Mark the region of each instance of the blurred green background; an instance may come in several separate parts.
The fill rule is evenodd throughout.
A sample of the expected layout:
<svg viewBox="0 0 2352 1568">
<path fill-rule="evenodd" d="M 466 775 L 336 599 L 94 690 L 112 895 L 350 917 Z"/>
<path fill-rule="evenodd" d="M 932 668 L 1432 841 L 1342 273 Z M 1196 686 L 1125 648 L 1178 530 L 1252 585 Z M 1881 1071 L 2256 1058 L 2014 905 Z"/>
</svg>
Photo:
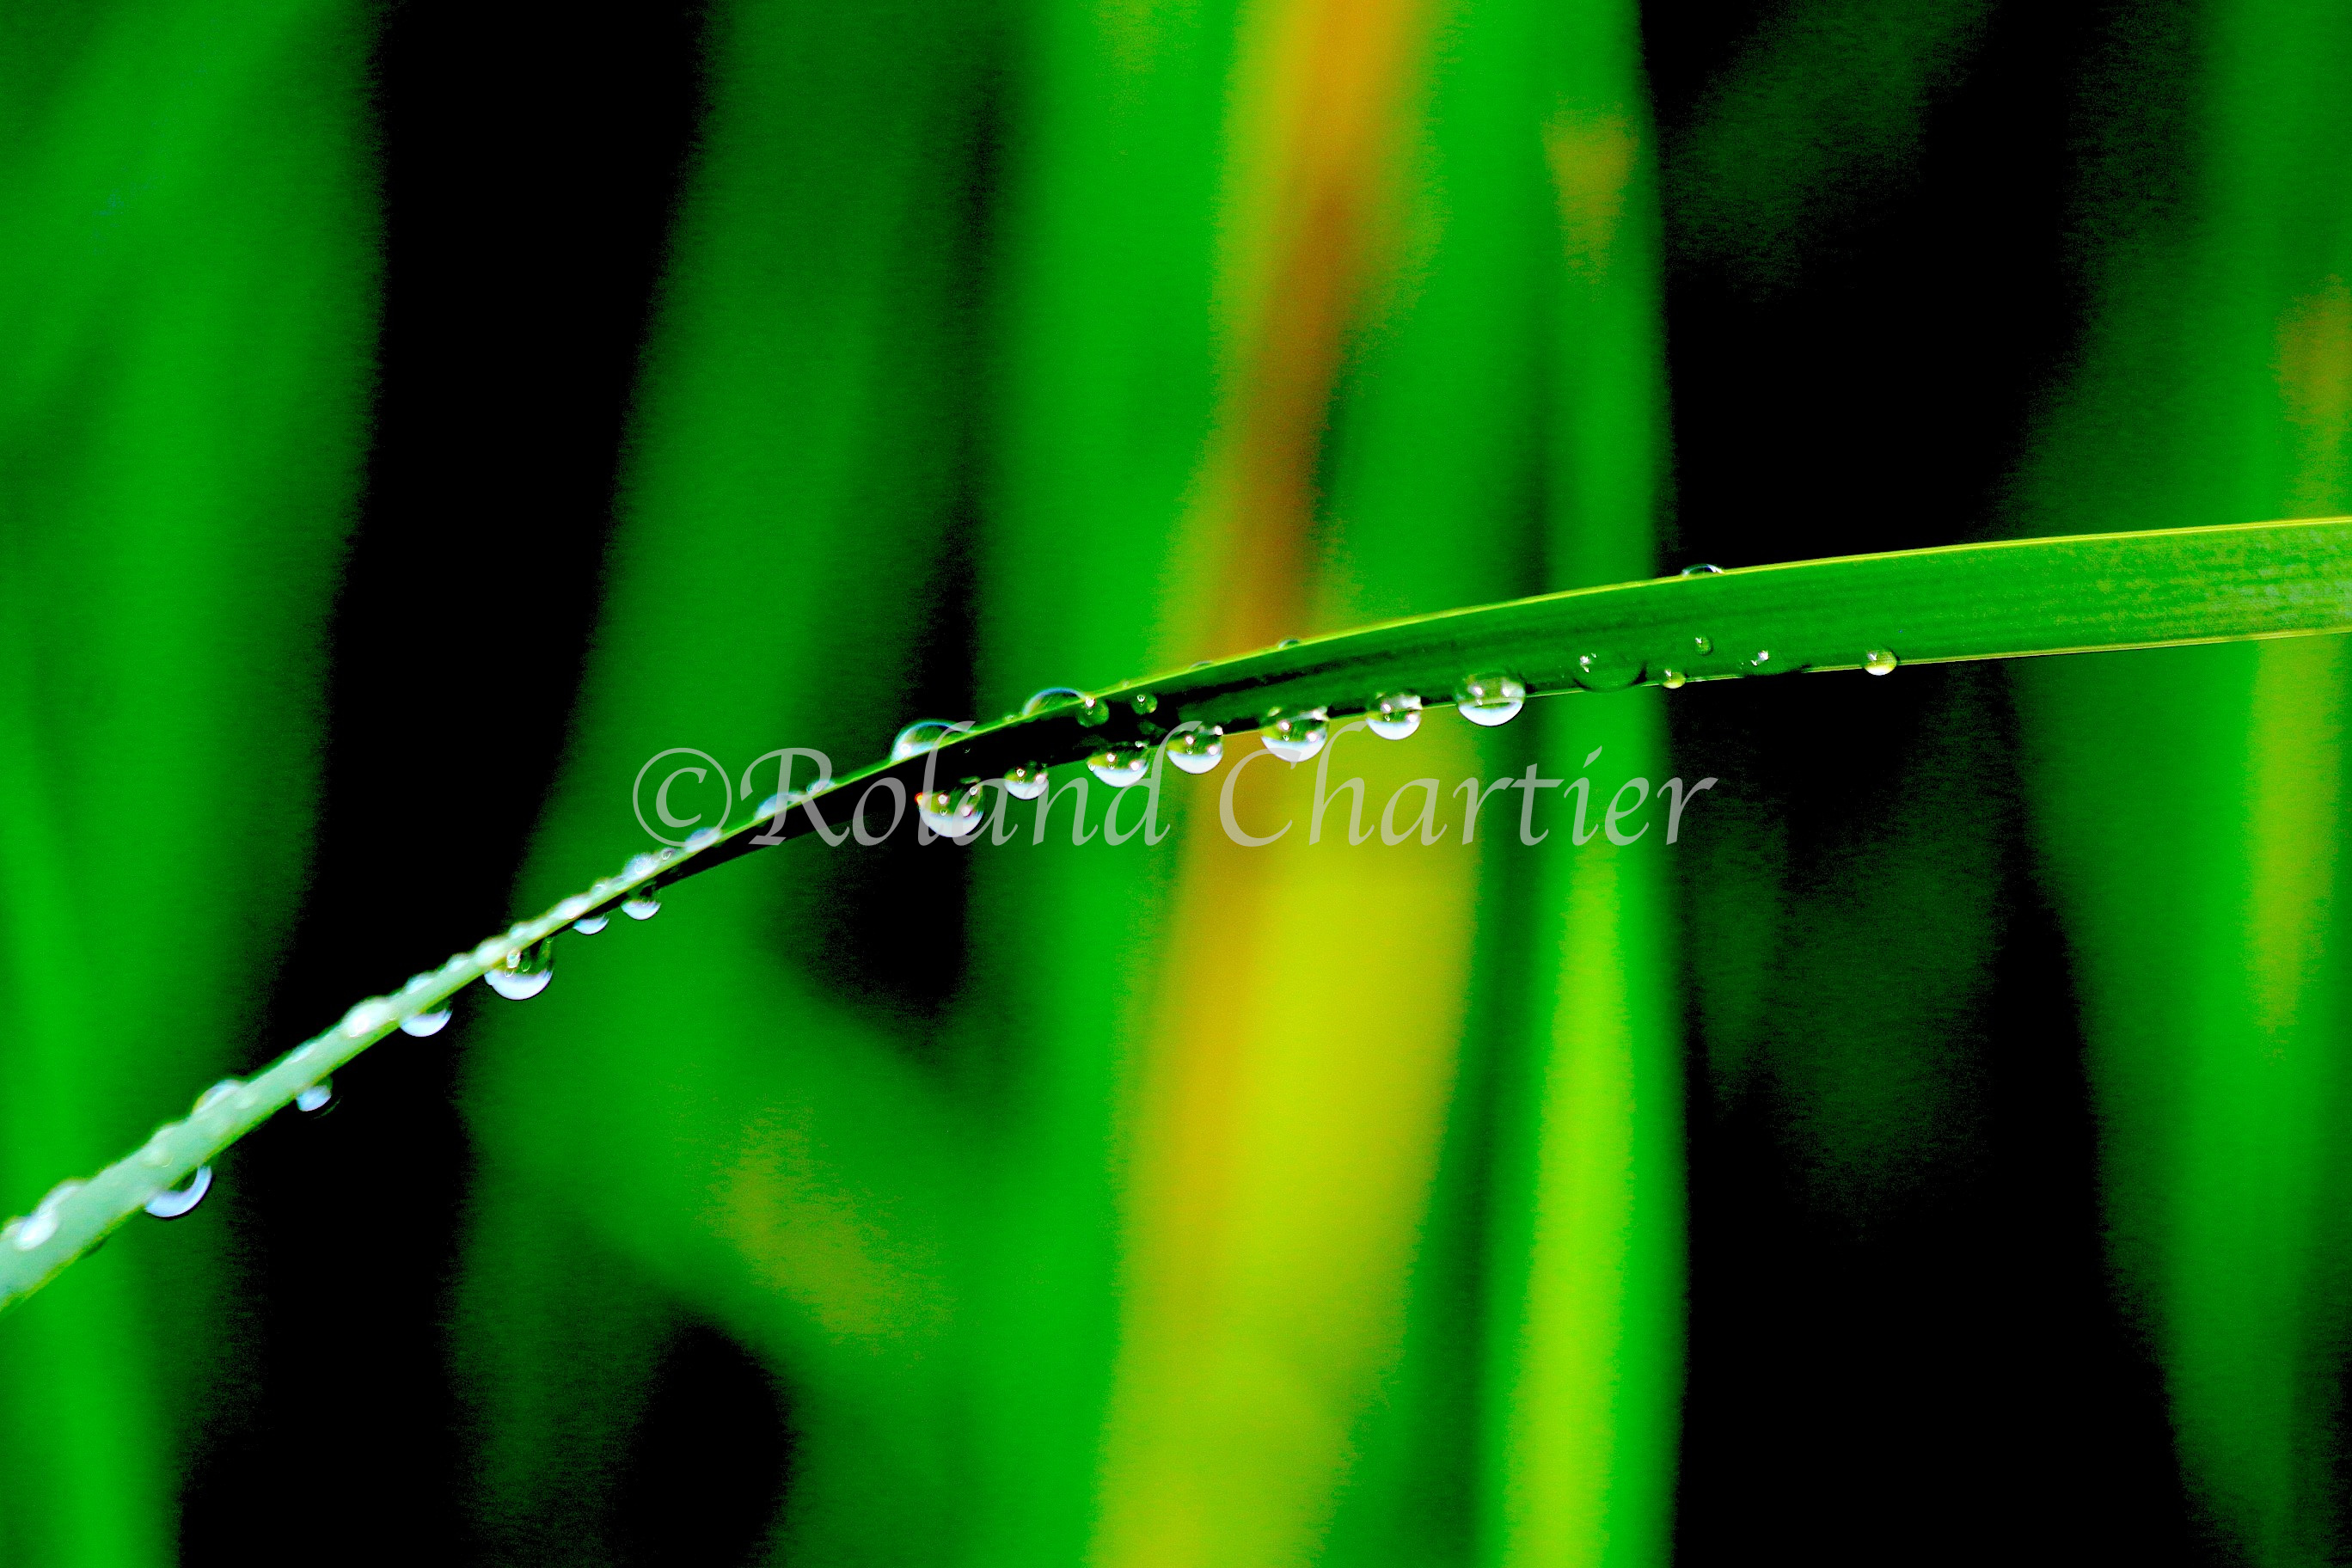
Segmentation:
<svg viewBox="0 0 2352 1568">
<path fill-rule="evenodd" d="M 865 762 L 898 730 L 1391 616 L 1675 570 L 2027 533 L 2201 524 L 2352 510 L 2352 17 L 2303 0 L 1797 0 L 1641 7 L 1618 0 L 1015 0 L 553 5 L 129 0 L 76 8 L 0 2 L 0 1211 L 121 1152 L 201 1089 L 645 847 L 629 783 L 666 746 L 701 747 L 734 773 L 782 745 Z M 0 1323 L 0 1562 L 80 1566 L 288 1558 L 538 1563 L 1611 1564 L 2035 1561 L 2312 1564 L 2346 1561 L 2352 1174 L 2337 895 L 2347 658 L 2327 639 L 1549 700 L 1496 731 L 1438 712 L 1401 746 L 1341 735 L 1328 763 L 1377 805 L 1412 780 L 1548 776 L 1717 778 L 1676 842 L 1519 844 L 1506 794 L 1474 846 L 1229 843 L 1208 781 L 1169 780 L 1166 841 L 871 847 L 795 845 L 678 888 L 654 921 L 565 940 L 543 1000 L 469 998 L 445 1036 L 388 1043 L 344 1074 L 333 1113 L 263 1129 L 189 1220 L 134 1226 Z M 1238 793 L 1252 822 L 1310 813 L 1312 780 L 1256 766 Z"/>
</svg>

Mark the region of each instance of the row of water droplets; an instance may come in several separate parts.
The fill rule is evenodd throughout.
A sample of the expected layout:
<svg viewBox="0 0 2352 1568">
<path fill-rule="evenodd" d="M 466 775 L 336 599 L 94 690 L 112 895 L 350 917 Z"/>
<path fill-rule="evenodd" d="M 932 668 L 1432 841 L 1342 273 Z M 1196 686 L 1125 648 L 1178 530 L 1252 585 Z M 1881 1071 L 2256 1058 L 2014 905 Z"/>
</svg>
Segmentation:
<svg viewBox="0 0 2352 1568">
<path fill-rule="evenodd" d="M 298 1063 L 320 1054 L 328 1043 L 368 1038 L 393 1026 L 413 1037 L 438 1035 L 451 1020 L 455 987 L 446 983 L 470 966 L 478 967 L 483 982 L 503 997 L 524 1001 L 543 992 L 553 979 L 552 934 L 525 942 L 533 927 L 524 921 L 467 952 L 453 955 L 441 970 L 418 973 L 394 995 L 370 998 L 353 1006 L 329 1035 L 299 1047 L 287 1059 Z M 560 903 L 550 914 L 585 935 L 603 931 L 610 917 L 590 912 L 626 888 L 620 909 L 634 920 L 649 920 L 661 907 L 656 889 L 646 879 L 680 856 L 678 848 L 634 857 L 621 872 Z M 259 1105 L 263 1090 L 258 1084 L 228 1078 L 199 1095 L 188 1118 L 160 1126 L 132 1159 L 133 1163 L 160 1169 L 172 1163 L 174 1135 L 188 1125 L 217 1122 L 215 1132 L 226 1132 L 234 1115 Z M 0 1243 L 27 1253 L 46 1244 L 58 1230 L 64 1204 L 89 1184 L 70 1179 L 53 1187 L 30 1214 L 0 1226 Z M 156 1185 L 142 1205 L 146 1213 L 165 1220 L 192 1214 L 214 1186 L 213 1168 L 202 1163 L 177 1187 Z M 298 1089 L 292 1102 L 303 1113 L 321 1112 L 334 1101 L 332 1079 L 323 1074 Z M 683 850 L 690 854 L 719 841 L 719 832 L 706 828 L 688 838 Z"/>
<path fill-rule="evenodd" d="M 944 837 L 963 837 L 977 830 L 985 816 L 986 792 L 993 784 L 1013 799 L 1034 801 L 1048 786 L 1047 764 L 1031 762 L 1012 769 L 1000 780 L 966 779 L 953 788 L 917 793 L 917 806 L 925 827 Z M 1265 749 L 1292 763 L 1311 760 L 1321 752 L 1329 732 L 1329 708 L 1274 708 L 1263 714 L 1258 728 Z M 1528 695 L 1525 684 L 1513 675 L 1497 673 L 1470 676 L 1457 686 L 1454 706 L 1468 721 L 1487 728 L 1507 723 L 1520 712 Z M 1217 766 L 1223 755 L 1225 732 L 1222 726 L 1187 723 L 1161 742 L 1169 762 L 1188 773 L 1203 774 Z M 1106 784 L 1121 789 L 1143 780 L 1150 767 L 1153 746 L 1143 740 L 1108 744 L 1087 759 L 1087 771 Z M 1418 693 L 1381 693 L 1363 711 L 1368 730 L 1383 739 L 1402 740 L 1417 731 L 1425 705 Z M 1090 729 L 1108 722 L 1113 712 L 1113 697 L 1089 695 L 1070 688 L 1050 688 L 1034 694 L 1020 710 L 1024 719 L 1054 708 L 1074 708 L 1076 722 Z M 1577 686 L 1590 691 L 1618 690 L 1643 682 L 1645 663 L 1588 652 L 1578 658 Z M 904 728 L 894 742 L 890 760 L 894 763 L 930 752 L 966 725 L 925 719 Z M 1860 668 L 1882 677 L 1897 667 L 1893 652 L 1873 648 L 1864 654 Z M 1139 719 L 1157 710 L 1158 697 L 1143 691 L 1126 700 Z M 1686 671 L 1670 665 L 1663 668 L 1656 684 L 1679 689 L 1689 679 Z M 1745 661 L 1759 671 L 1773 662 L 1769 649 L 1759 649 Z M 1713 652 L 1712 640 L 1703 634 L 1692 637 L 1694 654 L 1702 658 Z M 1685 575 L 1716 573 L 1719 567 L 1686 568 Z M 773 797 L 761 807 L 764 816 L 783 803 Z"/>
<path fill-rule="evenodd" d="M 942 837 L 961 838 L 977 830 L 985 815 L 985 792 L 993 784 L 1013 799 L 1034 800 L 1048 787 L 1048 765 L 1031 762 L 1013 768 L 999 781 L 966 778 L 952 789 L 919 792 L 915 799 L 923 826 Z M 1274 709 L 1262 715 L 1258 728 L 1265 749 L 1295 763 L 1318 756 L 1328 734 L 1329 708 Z M 1457 690 L 1455 706 L 1471 721 L 1490 727 L 1507 722 L 1525 705 L 1526 686 L 1513 676 L 1497 674 L 1469 677 Z M 1182 772 L 1205 774 L 1222 761 L 1225 733 L 1222 726 L 1189 722 L 1161 742 L 1169 760 Z M 1117 694 L 1093 695 L 1074 688 L 1053 686 L 1032 694 L 1015 717 L 1025 718 L 1066 707 L 1081 727 L 1099 727 L 1111 719 Z M 1121 789 L 1140 781 L 1150 771 L 1152 747 L 1144 741 L 1108 744 L 1086 762 L 1095 778 Z M 1402 740 L 1417 731 L 1423 704 L 1417 693 L 1382 693 L 1364 710 L 1369 728 L 1382 738 Z M 889 760 L 893 764 L 932 751 L 970 724 L 923 719 L 907 726 L 894 739 Z M 1611 680 L 1606 657 L 1589 653 L 1579 661 L 1587 689 L 1612 689 L 1638 682 L 1643 666 L 1634 663 L 1624 679 Z M 1160 706 L 1157 695 L 1145 690 L 1126 699 L 1138 719 L 1146 721 Z M 1686 567 L 1685 576 L 1720 574 L 1718 566 Z M 1685 680 L 1682 673 L 1668 669 L 1664 684 L 1678 689 Z M 760 807 L 763 817 L 787 803 L 772 796 Z M 1302 638 L 1281 639 L 1277 650 L 1299 647 Z M 1708 638 L 1695 638 L 1700 654 L 1711 651 Z M 1761 652 L 1750 663 L 1769 663 L 1769 652 Z M 1191 668 L 1208 668 L 1213 661 L 1202 660 Z"/>
</svg>

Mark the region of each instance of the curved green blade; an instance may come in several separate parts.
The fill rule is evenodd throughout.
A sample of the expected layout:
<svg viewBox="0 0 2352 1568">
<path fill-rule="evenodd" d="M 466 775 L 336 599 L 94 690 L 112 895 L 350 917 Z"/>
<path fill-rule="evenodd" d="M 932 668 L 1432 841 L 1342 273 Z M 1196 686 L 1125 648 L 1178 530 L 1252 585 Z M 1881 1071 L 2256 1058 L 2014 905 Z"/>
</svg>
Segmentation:
<svg viewBox="0 0 2352 1568">
<path fill-rule="evenodd" d="M 377 1039 L 577 919 L 613 907 L 639 889 L 669 883 L 814 829 L 803 802 L 817 804 L 888 774 L 912 789 L 998 777 L 1017 765 L 1076 762 L 1108 746 L 1155 745 L 1183 724 L 1254 730 L 1272 710 L 1363 711 L 1382 693 L 1414 693 L 1433 704 L 1449 701 L 1465 677 L 1508 674 L 1532 696 L 1760 675 L 1860 668 L 1877 651 L 1906 663 L 1953 662 L 2352 631 L 2352 518 L 2140 532 L 2068 536 L 1786 563 L 1581 590 L 1386 623 L 1215 662 L 977 726 L 923 753 L 874 765 L 793 798 L 780 816 L 773 802 L 703 843 L 635 858 L 624 870 L 417 977 L 395 994 L 362 1001 L 341 1022 L 245 1082 L 215 1086 L 198 1110 L 88 1181 L 60 1184 L 33 1214 L 0 1228 L 0 1309 L 30 1293 L 130 1216 Z"/>
</svg>

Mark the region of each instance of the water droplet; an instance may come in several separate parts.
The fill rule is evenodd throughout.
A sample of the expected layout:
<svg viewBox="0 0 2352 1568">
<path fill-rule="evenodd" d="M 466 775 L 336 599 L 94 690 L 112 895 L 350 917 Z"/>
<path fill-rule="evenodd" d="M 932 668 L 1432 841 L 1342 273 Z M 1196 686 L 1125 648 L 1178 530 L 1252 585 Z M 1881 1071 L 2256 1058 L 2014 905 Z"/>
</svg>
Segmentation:
<svg viewBox="0 0 2352 1568">
<path fill-rule="evenodd" d="M 1696 654 L 1703 657 L 1711 653 L 1713 649 L 1712 639 L 1706 635 L 1702 633 L 1694 636 L 1692 639 L 1693 649 Z"/>
<path fill-rule="evenodd" d="M 1685 566 L 1681 571 L 1680 575 L 1686 577 L 1717 574 L 1721 574 L 1725 569 L 1712 563 L 1699 563 Z"/>
<path fill-rule="evenodd" d="M 538 995 L 552 980 L 552 941 L 549 938 L 514 954 L 485 973 L 484 979 L 499 994 L 509 999 L 523 1000 Z"/>
<path fill-rule="evenodd" d="M 647 886 L 639 889 L 624 900 L 620 907 L 624 914 L 635 921 L 649 920 L 661 909 L 657 888 Z"/>
<path fill-rule="evenodd" d="M 322 1079 L 298 1091 L 294 1102 L 299 1111 L 314 1114 L 328 1106 L 333 1098 L 332 1079 Z"/>
<path fill-rule="evenodd" d="M 960 789 L 918 792 L 915 799 L 922 824 L 935 834 L 947 838 L 963 838 L 977 830 L 984 819 L 984 788 L 976 784 Z"/>
<path fill-rule="evenodd" d="M 151 1197 L 144 1206 L 147 1213 L 160 1219 L 177 1219 L 194 1211 L 207 1194 L 213 1183 L 212 1166 L 206 1164 L 198 1166 L 184 1187 L 162 1191 Z"/>
<path fill-rule="evenodd" d="M 1639 682 L 1643 671 L 1641 661 L 1605 652 L 1588 652 L 1578 657 L 1577 684 L 1588 691 L 1613 691 L 1626 689 Z"/>
<path fill-rule="evenodd" d="M 609 915 L 601 913 L 583 918 L 572 922 L 572 929 L 583 934 L 595 934 L 605 929 L 609 922 Z"/>
<path fill-rule="evenodd" d="M 1033 695 L 1024 705 L 1021 715 L 1027 717 L 1051 710 L 1076 707 L 1075 717 L 1083 727 L 1095 727 L 1106 721 L 1109 715 L 1107 704 L 1075 689 L 1064 688 L 1047 688 Z"/>
<path fill-rule="evenodd" d="M 567 921 L 575 920 L 587 912 L 595 900 L 584 895 L 574 895 L 560 902 L 552 912 L 558 920 Z M 412 977 L 411 985 L 415 984 L 421 977 Z"/>
<path fill-rule="evenodd" d="M 1100 782 L 1116 788 L 1124 788 L 1141 780 L 1149 771 L 1151 758 L 1150 748 L 1139 745 L 1123 745 L 1105 748 L 1089 758 L 1087 763 L 1089 772 Z"/>
<path fill-rule="evenodd" d="M 28 1251 L 37 1248 L 55 1236 L 60 1222 L 58 1211 L 64 1202 L 86 1184 L 79 1180 L 68 1180 L 52 1188 L 30 1215 L 15 1225 L 12 1241 L 16 1249 Z"/>
<path fill-rule="evenodd" d="M 1013 798 L 1024 801 L 1034 800 L 1044 794 L 1049 783 L 1048 771 L 1045 763 L 1030 763 L 1012 768 L 1004 776 L 1004 787 Z"/>
<path fill-rule="evenodd" d="M 694 853 L 705 848 L 717 842 L 721 836 L 718 828 L 706 826 L 692 832 L 686 840 L 684 846 L 686 852 Z"/>
<path fill-rule="evenodd" d="M 400 1026 L 401 1031 L 414 1037 L 426 1037 L 439 1033 L 448 1023 L 452 1015 L 452 1005 L 446 1001 L 431 1011 L 421 1010 L 401 1020 Z"/>
<path fill-rule="evenodd" d="M 657 857 L 648 854 L 640 854 L 632 858 L 623 868 L 620 879 L 625 882 L 635 881 L 649 874 L 659 868 L 661 861 Z"/>
<path fill-rule="evenodd" d="M 1148 691 L 1134 694 L 1129 700 L 1133 711 L 1139 715 L 1148 715 L 1156 711 L 1160 702 L 1156 695 Z"/>
<path fill-rule="evenodd" d="M 1193 662 L 1188 668 L 1194 670 L 1210 668 L 1214 661 L 1204 659 Z"/>
<path fill-rule="evenodd" d="M 1265 749 L 1283 760 L 1295 763 L 1310 760 L 1322 751 L 1328 736 L 1328 710 L 1319 708 L 1296 711 L 1276 708 L 1269 710 L 1262 719 L 1262 742 Z"/>
<path fill-rule="evenodd" d="M 1416 694 L 1398 693 L 1380 695 L 1367 715 L 1367 725 L 1371 732 L 1384 740 L 1403 740 L 1416 731 L 1422 718 L 1422 700 Z"/>
<path fill-rule="evenodd" d="M 1866 652 L 1864 658 L 1863 667 L 1870 675 L 1882 676 L 1891 673 L 1897 668 L 1898 662 L 1896 656 L 1890 651 L 1883 649 L 1873 649 Z"/>
<path fill-rule="evenodd" d="M 1769 649 L 1759 649 L 1746 661 L 1752 668 L 1760 668 L 1770 661 L 1771 656 Z"/>
<path fill-rule="evenodd" d="M 1223 731 L 1220 726 L 1182 730 L 1170 739 L 1166 746 L 1167 758 L 1179 769 L 1192 774 L 1205 773 L 1216 766 L 1223 755 Z"/>
<path fill-rule="evenodd" d="M 1660 684 L 1668 689 L 1678 689 L 1686 683 L 1686 676 L 1681 671 L 1668 667 L 1661 674 Z"/>
<path fill-rule="evenodd" d="M 205 1090 L 195 1101 L 192 1114 L 201 1114 L 229 1098 L 243 1087 L 242 1081 L 232 1078 L 221 1080 Z"/>
<path fill-rule="evenodd" d="M 956 730 L 952 721 L 921 720 L 909 724 L 901 730 L 893 740 L 889 761 L 897 763 L 934 749 Z"/>
<path fill-rule="evenodd" d="M 381 998 L 373 998 L 354 1005 L 339 1024 L 338 1032 L 347 1038 L 359 1038 L 374 1032 L 394 1021 L 397 1012 L 390 1003 Z"/>
<path fill-rule="evenodd" d="M 1488 727 L 1498 726 L 1515 718 L 1525 705 L 1525 686 L 1514 677 L 1497 674 L 1468 677 L 1456 690 L 1457 709 L 1464 717 L 1477 724 Z"/>
<path fill-rule="evenodd" d="M 1282 639 L 1276 646 L 1277 649 L 1286 649 L 1300 646 L 1302 639 L 1295 637 Z"/>
</svg>

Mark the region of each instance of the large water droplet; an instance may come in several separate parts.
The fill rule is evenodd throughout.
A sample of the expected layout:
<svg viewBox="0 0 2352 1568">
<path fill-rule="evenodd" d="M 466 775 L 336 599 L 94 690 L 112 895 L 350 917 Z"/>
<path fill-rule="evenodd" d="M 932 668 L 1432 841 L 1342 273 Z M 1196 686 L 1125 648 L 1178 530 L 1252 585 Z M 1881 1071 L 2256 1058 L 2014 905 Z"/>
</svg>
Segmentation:
<svg viewBox="0 0 2352 1568">
<path fill-rule="evenodd" d="M 322 1079 L 318 1082 L 305 1087 L 298 1091 L 294 1102 L 298 1110 L 307 1113 L 316 1113 L 329 1105 L 334 1096 L 331 1079 Z"/>
<path fill-rule="evenodd" d="M 609 922 L 609 914 L 599 913 L 583 918 L 573 922 L 572 929 L 583 934 L 595 934 L 605 929 Z"/>
<path fill-rule="evenodd" d="M 963 838 L 977 830 L 984 819 L 984 788 L 976 783 L 955 789 L 917 793 L 916 803 L 921 822 L 933 833 L 947 838 Z"/>
<path fill-rule="evenodd" d="M 1686 566 L 1681 570 L 1680 575 L 1686 577 L 1717 574 L 1721 574 L 1725 569 L 1712 563 L 1697 563 Z"/>
<path fill-rule="evenodd" d="M 646 886 L 638 889 L 624 900 L 620 906 L 622 912 L 633 920 L 643 921 L 651 919 L 662 908 L 656 887 Z"/>
<path fill-rule="evenodd" d="M 1461 714 L 1474 723 L 1488 727 L 1502 725 L 1517 716 L 1524 706 L 1526 693 L 1524 684 L 1513 677 L 1497 674 L 1473 676 L 1464 680 L 1456 691 L 1456 706 Z"/>
<path fill-rule="evenodd" d="M 1413 734 L 1421 722 L 1423 703 L 1417 695 L 1409 692 L 1380 695 L 1367 714 L 1367 726 L 1376 736 L 1390 740 L 1402 740 Z"/>
<path fill-rule="evenodd" d="M 1181 771 L 1193 774 L 1205 773 L 1216 766 L 1223 755 L 1223 731 L 1220 726 L 1182 730 L 1167 741 L 1166 753 L 1170 761 Z"/>
<path fill-rule="evenodd" d="M 1591 691 L 1612 691 L 1623 689 L 1638 683 L 1643 672 L 1641 660 L 1608 652 L 1593 651 L 1579 656 L 1576 680 L 1580 687 Z"/>
<path fill-rule="evenodd" d="M 1328 737 L 1328 710 L 1320 708 L 1294 711 L 1277 708 L 1267 710 L 1262 721 L 1262 742 L 1265 750 L 1293 764 L 1313 759 L 1322 749 Z"/>
<path fill-rule="evenodd" d="M 396 1010 L 390 1002 L 382 998 L 372 998 L 354 1005 L 339 1024 L 338 1032 L 347 1038 L 359 1038 L 371 1034 L 395 1020 Z"/>
<path fill-rule="evenodd" d="M 1025 801 L 1034 800 L 1044 794 L 1049 783 L 1048 770 L 1044 763 L 1030 763 L 1019 765 L 1008 771 L 1003 781 L 1007 792 L 1015 799 Z"/>
<path fill-rule="evenodd" d="M 1024 717 L 1033 716 L 1042 711 L 1074 707 L 1076 710 L 1074 715 L 1082 726 L 1094 727 L 1107 721 L 1109 716 L 1108 705 L 1099 700 L 1070 688 L 1048 688 L 1034 693 L 1024 704 L 1021 711 Z"/>
<path fill-rule="evenodd" d="M 1898 659 L 1893 652 L 1883 649 L 1873 649 L 1866 652 L 1864 658 L 1863 667 L 1870 675 L 1882 676 L 1891 673 L 1897 668 Z"/>
<path fill-rule="evenodd" d="M 548 938 L 503 960 L 500 963 L 486 971 L 484 980 L 501 995 L 513 1000 L 530 999 L 545 989 L 552 978 L 552 940 Z"/>
<path fill-rule="evenodd" d="M 60 1223 L 59 1210 L 64 1202 L 86 1184 L 81 1180 L 69 1180 L 58 1184 L 47 1194 L 30 1215 L 13 1226 L 12 1243 L 17 1249 L 29 1251 L 41 1246 L 55 1235 Z"/>
<path fill-rule="evenodd" d="M 147 1213 L 160 1219 L 175 1219 L 193 1212 L 204 1199 L 213 1184 L 212 1166 L 206 1164 L 198 1166 L 184 1187 L 162 1191 L 151 1197 L 144 1206 Z"/>
<path fill-rule="evenodd" d="M 414 1037 L 427 1037 L 438 1033 L 447 1026 L 452 1015 L 451 1004 L 445 1000 L 440 1005 L 430 1011 L 419 1011 L 402 1019 L 400 1025 L 401 1031 Z"/>
<path fill-rule="evenodd" d="M 1141 780 L 1149 771 L 1151 758 L 1150 748 L 1140 745 L 1122 745 L 1105 748 L 1088 758 L 1087 764 L 1089 772 L 1099 781 L 1115 788 L 1124 788 Z"/>
<path fill-rule="evenodd" d="M 1678 689 L 1686 683 L 1686 676 L 1681 671 L 1668 667 L 1662 673 L 1659 683 L 1668 689 Z"/>
<path fill-rule="evenodd" d="M 901 730 L 894 739 L 890 752 L 890 762 L 897 763 L 932 750 L 955 731 L 954 722 L 936 720 L 922 720 L 909 724 Z"/>
</svg>

